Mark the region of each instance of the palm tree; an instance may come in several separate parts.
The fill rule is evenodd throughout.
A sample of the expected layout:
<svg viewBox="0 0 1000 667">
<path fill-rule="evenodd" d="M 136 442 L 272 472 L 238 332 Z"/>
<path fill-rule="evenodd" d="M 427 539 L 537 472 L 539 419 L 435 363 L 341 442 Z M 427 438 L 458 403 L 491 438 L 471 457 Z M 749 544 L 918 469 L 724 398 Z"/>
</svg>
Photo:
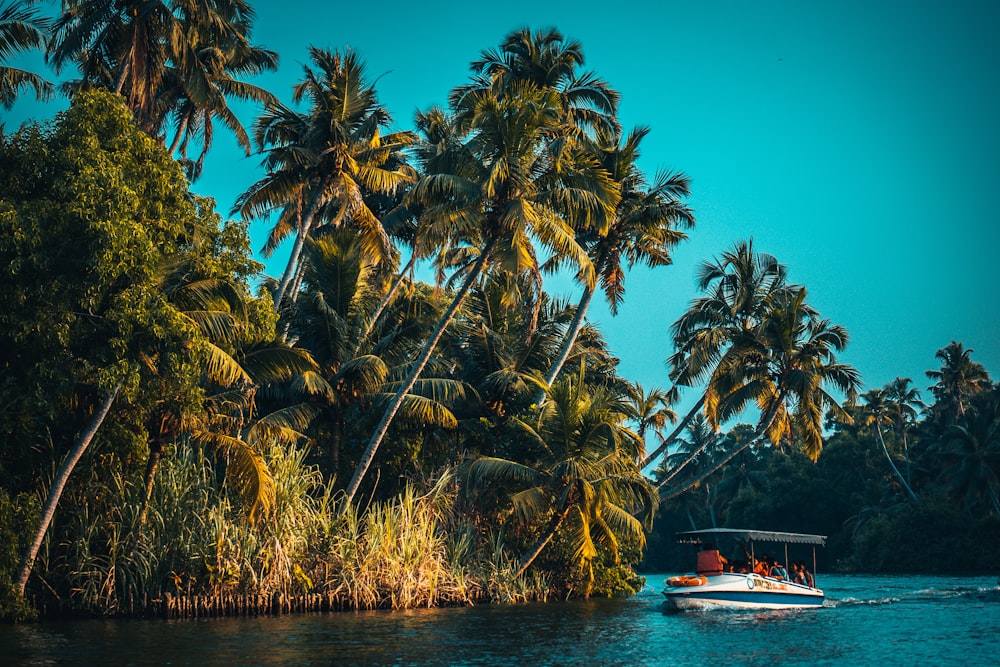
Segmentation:
<svg viewBox="0 0 1000 667">
<path fill-rule="evenodd" d="M 100 85 L 124 96 L 142 128 L 149 132 L 156 113 L 157 94 L 170 61 L 180 62 L 188 58 L 182 22 L 175 15 L 171 3 L 160 0 L 124 0 L 120 2 L 108 2 L 104 0 L 72 0 L 64 4 L 63 14 L 54 24 L 48 55 L 57 72 L 71 62 L 78 66 L 84 83 Z"/>
<path fill-rule="evenodd" d="M 370 311 L 379 296 L 374 258 L 365 254 L 363 240 L 349 230 L 341 229 L 326 232 L 307 240 L 304 267 L 304 297 L 296 303 L 291 323 L 297 346 L 311 351 L 320 367 L 296 380 L 298 391 L 320 411 L 314 427 L 321 427 L 329 439 L 330 462 L 335 473 L 339 469 L 341 446 L 351 419 L 360 419 L 359 415 L 389 400 L 398 382 L 399 367 L 416 346 L 391 327 L 369 329 Z M 401 416 L 409 423 L 423 427 L 432 425 L 454 429 L 458 420 L 444 404 L 463 395 L 462 385 L 441 377 L 415 385 L 405 397 L 400 409 Z"/>
<path fill-rule="evenodd" d="M 838 362 L 835 354 L 846 347 L 849 335 L 843 327 L 819 318 L 816 312 L 805 303 L 806 288 L 798 287 L 784 291 L 771 300 L 759 326 L 741 335 L 723 357 L 714 373 L 709 399 L 706 403 L 706 417 L 713 429 L 744 410 L 751 401 L 759 408 L 760 416 L 751 438 L 735 448 L 705 472 L 679 486 L 663 492 L 663 498 L 671 498 L 704 481 L 745 449 L 765 438 L 775 447 L 798 440 L 806 453 L 815 462 L 822 450 L 822 429 L 824 412 L 828 411 L 843 421 L 851 420 L 850 416 L 826 387 L 831 386 L 852 401 L 861 383 L 859 373 L 852 366 Z"/>
<path fill-rule="evenodd" d="M 918 500 L 907 479 L 902 475 L 892 459 L 884 440 L 882 429 L 882 423 L 893 425 L 893 417 L 890 413 L 890 408 L 887 399 L 887 389 L 875 389 L 867 392 L 861 397 L 865 400 L 864 421 L 869 426 L 874 425 L 876 434 L 885 456 L 891 468 L 906 490 L 911 499 L 917 502 Z"/>
<path fill-rule="evenodd" d="M 692 301 L 691 306 L 672 326 L 674 340 L 677 350 L 669 359 L 672 379 L 677 386 L 692 386 L 702 381 L 706 381 L 706 389 L 675 429 L 643 462 L 644 468 L 666 452 L 694 416 L 704 409 L 713 427 L 719 426 L 710 415 L 717 411 L 719 372 L 731 364 L 730 359 L 739 353 L 738 345 L 753 341 L 753 333 L 767 317 L 773 302 L 789 289 L 786 279 L 787 269 L 771 255 L 755 252 L 752 240 L 737 243 L 732 250 L 725 252 L 719 260 L 703 263 L 698 272 L 698 288 L 707 294 Z"/>
<path fill-rule="evenodd" d="M 454 89 L 450 96 L 450 106 L 459 111 L 459 116 L 473 111 L 464 101 L 467 96 L 475 96 L 486 90 L 509 91 L 524 83 L 529 83 L 541 89 L 555 92 L 558 97 L 561 120 L 560 126 L 552 129 L 553 136 L 582 138 L 585 132 L 603 131 L 612 132 L 618 129 L 616 117 L 619 95 L 606 82 L 589 72 L 578 75 L 577 67 L 584 65 L 584 56 L 581 43 L 575 40 L 567 40 L 555 27 L 533 33 L 526 27 L 509 33 L 497 49 L 483 51 L 480 59 L 470 64 L 474 74 L 470 83 Z"/>
<path fill-rule="evenodd" d="M 682 174 L 661 173 L 650 187 L 637 165 L 640 143 L 650 130 L 646 127 L 637 127 L 624 140 L 620 132 L 610 134 L 599 131 L 596 146 L 600 163 L 620 189 L 620 200 L 611 219 L 597 219 L 577 231 L 577 239 L 589 254 L 612 314 L 616 314 L 625 292 L 623 262 L 627 261 L 630 268 L 640 261 L 650 267 L 664 266 L 671 263 L 670 250 L 687 237 L 682 230 L 693 228 L 694 214 L 679 200 L 690 194 L 688 178 Z M 585 285 L 573 321 L 568 328 L 562 350 L 548 371 L 545 380 L 551 386 L 570 354 L 582 326 L 596 287 Z M 550 265 L 551 270 L 559 267 L 557 260 Z"/>
<path fill-rule="evenodd" d="M 17 2 L 0 5 L 0 64 L 19 53 L 44 46 L 45 34 L 49 27 L 49 20 L 39 16 L 37 9 L 30 0 L 26 2 Z M 21 88 L 30 87 L 34 89 L 37 98 L 41 100 L 49 99 L 53 91 L 53 85 L 36 74 L 16 68 L 0 65 L 0 104 L 9 110 L 17 97 L 18 92 Z"/>
<path fill-rule="evenodd" d="M 970 397 L 989 386 L 990 376 L 982 365 L 971 360 L 972 349 L 967 349 L 959 342 L 954 341 L 934 354 L 942 363 L 940 370 L 927 370 L 926 374 L 928 378 L 937 382 L 930 388 L 936 400 L 932 410 L 939 415 L 943 414 L 947 426 L 964 417 L 966 406 Z"/>
<path fill-rule="evenodd" d="M 348 48 L 343 54 L 310 47 L 310 55 L 315 68 L 304 65 L 304 79 L 292 89 L 295 103 L 308 99 L 311 107 L 305 115 L 279 104 L 270 106 L 255 125 L 255 140 L 266 154 L 263 164 L 269 173 L 239 198 L 234 209 L 248 219 L 257 219 L 276 211 L 280 212 L 263 252 L 268 257 L 289 234 L 295 233 L 295 241 L 285 271 L 275 292 L 275 307 L 279 309 L 299 267 L 304 240 L 324 223 L 336 228 L 347 224 L 363 237 L 367 251 L 386 263 L 392 255 L 391 244 L 381 224 L 364 200 L 365 191 L 390 194 L 413 179 L 413 172 L 398 159 L 398 153 L 416 139 L 410 131 L 382 135 L 382 129 L 388 127 L 392 119 L 378 101 L 374 87 L 367 83 L 362 59 Z"/>
<path fill-rule="evenodd" d="M 123 94 L 143 131 L 166 142 L 165 124 L 172 116 L 175 129 L 174 138 L 167 147 L 187 164 L 189 176 L 196 177 L 213 138 L 213 118 L 232 129 L 238 142 L 249 155 L 251 145 L 245 129 L 228 105 L 227 98 L 274 103 L 272 94 L 234 77 L 276 70 L 278 54 L 248 43 L 255 12 L 245 0 L 203 0 L 137 1 L 74 0 L 65 4 L 62 16 L 55 22 L 47 56 L 58 72 L 69 63 L 78 66 L 82 79 L 64 87 L 72 92 L 83 86 L 99 86 Z M 187 142 L 200 136 L 203 148 L 194 161 L 187 160 Z"/>
<path fill-rule="evenodd" d="M 911 484 L 910 473 L 910 459 L 907 435 L 908 428 L 916 422 L 918 409 L 923 410 L 926 406 L 921 399 L 919 390 L 911 386 L 911 379 L 897 377 L 885 387 L 885 399 L 887 403 L 887 411 L 892 421 L 895 432 L 902 441 L 905 464 L 905 472 L 907 483 Z"/>
<path fill-rule="evenodd" d="M 249 39 L 256 12 L 243 0 L 218 0 L 211 2 L 194 1 L 177 2 L 191 57 L 168 68 L 158 94 L 156 132 L 164 132 L 168 117 L 174 129 L 174 137 L 167 148 L 187 165 L 191 180 L 198 177 L 214 135 L 213 123 L 216 119 L 229 128 L 246 155 L 250 155 L 252 147 L 249 135 L 229 105 L 227 98 L 255 102 L 265 106 L 275 104 L 278 99 L 262 88 L 245 82 L 241 78 L 277 70 L 278 53 L 250 44 Z M 188 142 L 201 138 L 201 152 L 193 161 L 187 158 Z"/>
<path fill-rule="evenodd" d="M 522 82 L 508 91 L 472 91 L 462 98 L 471 111 L 464 118 L 458 138 L 442 152 L 436 150 L 423 152 L 425 174 L 412 189 L 410 196 L 425 207 L 418 236 L 442 241 L 441 245 L 474 247 L 477 255 L 462 284 L 387 410 L 372 436 L 346 492 L 349 500 L 354 496 L 406 393 L 419 377 L 450 322 L 487 266 L 494 265 L 516 275 L 538 267 L 533 240 L 537 240 L 555 254 L 565 254 L 580 266 L 586 282 L 594 281 L 592 264 L 574 238 L 573 227 L 581 216 L 615 206 L 618 192 L 601 171 L 574 170 L 571 175 L 556 157 L 550 138 L 561 122 L 561 108 L 556 93 Z"/>
<path fill-rule="evenodd" d="M 514 423 L 542 455 L 538 461 L 518 461 L 492 457 L 479 457 L 467 467 L 466 488 L 473 493 L 496 484 L 513 485 L 517 490 L 509 495 L 516 517 L 528 525 L 548 519 L 535 544 L 522 556 L 517 575 L 523 574 L 564 525 L 568 528 L 571 548 L 579 566 L 587 572 L 589 583 L 593 580 L 592 562 L 599 544 L 608 548 L 616 559 L 623 539 L 641 547 L 644 542 L 643 526 L 649 529 L 656 504 L 656 493 L 636 465 L 643 446 L 637 435 L 623 425 L 629 413 L 620 400 L 604 388 L 587 389 L 582 368 L 580 375 L 557 383 L 532 425 L 515 418 Z M 643 521 L 634 518 L 633 512 L 643 515 Z"/>
</svg>

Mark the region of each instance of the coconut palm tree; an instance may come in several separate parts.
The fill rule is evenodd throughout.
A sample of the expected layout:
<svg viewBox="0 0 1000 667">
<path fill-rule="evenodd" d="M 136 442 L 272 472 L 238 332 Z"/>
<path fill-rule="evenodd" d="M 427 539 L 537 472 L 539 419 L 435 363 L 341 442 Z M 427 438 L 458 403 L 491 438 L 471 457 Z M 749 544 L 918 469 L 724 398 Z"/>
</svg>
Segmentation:
<svg viewBox="0 0 1000 667">
<path fill-rule="evenodd" d="M 19 53 L 43 47 L 45 42 L 45 34 L 49 27 L 48 19 L 41 17 L 32 1 L 26 2 L 13 2 L 0 5 L 0 63 L 4 63 Z M 27 87 L 33 88 L 38 99 L 43 100 L 51 98 L 53 90 L 52 84 L 36 74 L 16 68 L 0 65 L 0 104 L 10 110 L 20 90 Z"/>
<path fill-rule="evenodd" d="M 617 559 L 620 544 L 625 540 L 641 547 L 644 542 L 643 526 L 649 529 L 656 504 L 656 493 L 636 465 L 643 447 L 638 435 L 625 427 L 628 414 L 622 401 L 604 388 L 587 389 L 582 368 L 580 375 L 557 383 L 532 424 L 515 418 L 514 423 L 542 455 L 538 461 L 518 461 L 493 457 L 480 457 L 469 465 L 466 474 L 466 489 L 472 493 L 500 484 L 515 487 L 509 498 L 518 519 L 530 526 L 544 520 L 544 527 L 535 543 L 522 557 L 517 575 L 527 569 L 561 529 L 567 529 L 572 551 L 578 565 L 593 582 L 592 560 L 597 554 L 597 545 L 604 545 Z M 641 514 L 642 522 L 633 513 Z"/>
<path fill-rule="evenodd" d="M 309 100 L 310 109 L 304 114 L 279 104 L 270 106 L 255 125 L 255 142 L 267 153 L 262 164 L 269 173 L 238 198 L 235 208 L 245 219 L 257 219 L 278 210 L 278 218 L 270 233 L 264 252 L 268 257 L 290 233 L 296 238 L 284 273 L 275 292 L 275 306 L 279 309 L 297 272 L 305 240 L 321 225 L 350 227 L 363 237 L 367 251 L 387 263 L 393 252 L 386 232 L 364 199 L 365 191 L 390 194 L 413 179 L 413 171 L 400 161 L 397 154 L 416 139 L 411 132 L 381 134 L 391 121 L 389 114 L 379 102 L 374 87 L 367 83 L 363 62 L 357 53 L 348 49 L 343 54 L 312 47 L 309 52 L 314 67 L 304 66 L 304 79 L 293 88 L 293 101 Z"/>
<path fill-rule="evenodd" d="M 602 130 L 609 133 L 618 130 L 616 115 L 620 95 L 591 71 L 579 75 L 576 69 L 584 64 L 584 56 L 581 43 L 575 40 L 567 40 L 555 27 L 533 33 L 529 28 L 521 28 L 508 34 L 497 49 L 483 50 L 480 59 L 471 64 L 473 75 L 471 82 L 455 88 L 450 95 L 450 104 L 460 117 L 474 109 L 464 102 L 468 95 L 476 96 L 486 90 L 509 91 L 526 82 L 545 90 L 557 93 L 562 123 L 552 130 L 554 136 L 581 138 L 588 132 Z"/>
<path fill-rule="evenodd" d="M 398 374 L 406 372 L 405 361 L 419 344 L 389 327 L 369 329 L 369 315 L 379 296 L 374 258 L 365 253 L 363 240 L 348 229 L 327 231 L 307 240 L 304 264 L 304 296 L 296 303 L 291 322 L 291 331 L 298 347 L 310 350 L 320 367 L 294 380 L 295 390 L 320 411 L 313 426 L 325 435 L 322 445 L 328 447 L 331 466 L 335 473 L 339 470 L 342 443 L 351 420 L 361 421 L 363 413 L 388 402 L 399 380 Z M 444 378 L 434 378 L 416 384 L 404 398 L 399 413 L 406 422 L 424 427 L 433 425 L 448 429 L 454 429 L 458 422 L 446 403 L 463 396 L 463 385 Z"/>
<path fill-rule="evenodd" d="M 930 388 L 936 399 L 932 411 L 939 416 L 943 416 L 945 424 L 949 425 L 963 418 L 970 397 L 989 386 L 990 378 L 984 367 L 971 359 L 972 349 L 967 349 L 959 342 L 954 341 L 934 354 L 942 363 L 940 370 L 926 370 L 926 377 L 937 382 Z"/>
<path fill-rule="evenodd" d="M 266 103 L 275 101 L 271 93 L 236 78 L 277 69 L 277 54 L 249 43 L 255 12 L 245 0 L 191 0 L 107 2 L 103 0 L 75 0 L 65 3 L 62 15 L 55 21 L 47 56 L 58 72 L 71 63 L 78 68 L 82 79 L 63 87 L 72 92 L 84 86 L 101 86 L 123 95 L 143 131 L 166 142 L 166 124 L 171 120 L 175 129 L 169 150 L 187 164 L 189 176 L 196 177 L 213 138 L 213 121 L 218 120 L 231 129 L 248 155 L 251 147 L 247 132 L 228 105 L 228 98 Z M 201 138 L 201 154 L 194 160 L 187 160 L 188 141 Z"/>
<path fill-rule="evenodd" d="M 743 411 L 751 402 L 755 403 L 760 415 L 752 437 L 735 448 L 703 473 L 679 486 L 661 492 L 661 497 L 668 499 L 705 480 L 745 449 L 766 438 L 775 447 L 799 441 L 808 456 L 815 462 L 822 450 L 822 429 L 824 412 L 828 411 L 846 423 L 852 419 L 826 387 L 842 392 L 851 403 L 861 383 L 859 373 L 851 366 L 838 361 L 835 353 L 844 350 L 848 341 L 847 329 L 823 319 L 805 303 L 806 288 L 796 287 L 784 291 L 770 300 L 762 321 L 753 331 L 740 334 L 713 373 L 712 398 L 706 401 L 706 418 L 713 429 Z"/>
<path fill-rule="evenodd" d="M 535 240 L 552 252 L 569 256 L 580 268 L 586 282 L 594 281 L 593 266 L 573 236 L 573 227 L 581 217 L 615 206 L 619 192 L 600 170 L 573 169 L 556 159 L 551 138 L 561 122 L 561 107 L 556 93 L 522 82 L 508 91 L 472 91 L 462 98 L 471 110 L 451 143 L 441 151 L 423 151 L 425 174 L 414 186 L 409 195 L 424 207 L 418 238 L 441 240 L 440 246 L 476 248 L 476 258 L 451 303 L 376 428 L 346 492 L 352 499 L 405 395 L 420 376 L 450 322 L 485 269 L 491 265 L 516 275 L 537 268 Z"/>
<path fill-rule="evenodd" d="M 910 467 L 910 458 L 907 433 L 911 425 L 916 422 L 918 410 L 923 410 L 927 407 L 921 399 L 919 390 L 911 386 L 911 379 L 897 377 L 885 387 L 885 396 L 888 414 L 892 420 L 894 430 L 902 442 L 905 465 L 905 473 L 907 484 L 911 484 Z"/>
<path fill-rule="evenodd" d="M 616 314 L 625 292 L 623 263 L 627 261 L 629 268 L 640 262 L 650 267 L 664 266 L 671 263 L 670 251 L 687 236 L 683 230 L 693 228 L 694 214 L 681 200 L 690 194 L 689 181 L 683 174 L 660 173 L 650 187 L 636 164 L 640 154 L 640 143 L 650 130 L 645 127 L 637 127 L 625 138 L 619 133 L 599 132 L 595 147 L 601 167 L 607 171 L 620 190 L 620 199 L 612 217 L 595 219 L 577 231 L 577 239 L 588 252 L 612 314 Z M 573 321 L 568 328 L 563 347 L 544 379 L 552 385 L 569 356 L 581 329 L 596 287 L 585 285 Z M 548 266 L 552 270 L 559 268 L 558 258 Z"/>
<path fill-rule="evenodd" d="M 893 417 L 890 413 L 891 409 L 887 400 L 887 389 L 875 389 L 865 393 L 862 397 L 865 402 L 863 414 L 865 423 L 870 426 L 874 426 L 876 435 L 886 458 L 891 468 L 906 490 L 911 499 L 916 502 L 918 500 L 907 479 L 903 476 L 894 462 L 886 445 L 882 431 L 882 424 L 893 425 Z"/>
<path fill-rule="evenodd" d="M 644 461 L 643 468 L 665 453 L 698 412 L 704 410 L 714 428 L 719 426 L 709 415 L 717 411 L 719 391 L 716 387 L 720 370 L 731 365 L 730 358 L 738 354 L 737 344 L 753 342 L 753 333 L 767 317 L 772 303 L 789 289 L 786 267 L 770 254 L 756 252 L 751 239 L 738 243 L 717 260 L 703 263 L 698 270 L 698 288 L 707 294 L 693 300 L 690 307 L 672 326 L 674 342 L 677 350 L 668 360 L 675 385 L 681 387 L 706 382 L 706 389 L 674 429 Z"/>
<path fill-rule="evenodd" d="M 188 167 L 188 175 L 193 180 L 200 174 L 204 160 L 214 137 L 214 122 L 219 121 L 231 131 L 246 155 L 250 155 L 252 148 L 250 137 L 237 116 L 229 106 L 229 99 L 254 102 L 265 106 L 275 104 L 278 100 L 269 92 L 242 79 L 278 69 L 278 53 L 250 44 L 249 40 L 255 13 L 251 6 L 242 0 L 216 0 L 212 2 L 189 0 L 177 3 L 191 58 L 168 66 L 158 94 L 156 132 L 166 134 L 168 121 L 174 131 L 167 149 Z M 201 147 L 198 156 L 192 160 L 187 158 L 189 142 L 200 140 Z"/>
</svg>

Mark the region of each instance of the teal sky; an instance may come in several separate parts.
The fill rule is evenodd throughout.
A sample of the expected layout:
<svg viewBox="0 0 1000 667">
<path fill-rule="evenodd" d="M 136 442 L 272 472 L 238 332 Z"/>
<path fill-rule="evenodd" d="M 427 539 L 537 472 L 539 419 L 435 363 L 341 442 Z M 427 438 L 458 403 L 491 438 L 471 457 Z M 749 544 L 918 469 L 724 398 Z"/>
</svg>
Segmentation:
<svg viewBox="0 0 1000 667">
<path fill-rule="evenodd" d="M 288 102 L 310 46 L 357 49 L 365 58 L 382 100 L 401 129 L 410 128 L 414 110 L 446 104 L 448 90 L 466 81 L 469 62 L 517 27 L 553 27 L 583 44 L 587 64 L 622 94 L 622 125 L 650 125 L 640 165 L 651 175 L 659 169 L 681 170 L 691 178 L 698 226 L 675 254 L 675 265 L 651 271 L 636 267 L 627 278 L 625 303 L 614 319 L 596 299 L 589 318 L 599 323 L 620 360 L 622 374 L 647 386 L 669 387 L 665 361 L 670 352 L 669 327 L 694 297 L 694 267 L 752 235 L 757 247 L 788 265 L 792 281 L 808 286 L 811 302 L 826 317 L 849 328 L 852 343 L 841 358 L 860 369 L 867 387 L 878 387 L 898 376 L 911 377 L 928 398 L 925 370 L 939 367 L 933 353 L 955 339 L 963 343 L 996 379 L 1000 379 L 1000 205 L 1000 3 L 991 1 L 911 2 L 884 0 L 823 2 L 662 2 L 657 9 L 633 2 L 509 2 L 487 5 L 446 1 L 430 5 L 391 1 L 371 5 L 310 2 L 256 2 L 258 20 L 253 42 L 281 53 L 281 71 L 255 80 Z M 258 157 L 244 158 L 221 128 L 195 191 L 215 197 L 226 214 L 238 194 L 262 176 Z M 6 115 L 8 130 L 29 115 L 52 113 L 25 99 Z M 549 280 L 546 289 L 575 300 L 580 290 L 567 280 Z M 267 224 L 253 226 L 255 247 L 261 247 Z M 271 274 L 280 274 L 284 253 L 267 264 Z M 255 111 L 247 108 L 242 121 L 249 128 Z"/>
</svg>

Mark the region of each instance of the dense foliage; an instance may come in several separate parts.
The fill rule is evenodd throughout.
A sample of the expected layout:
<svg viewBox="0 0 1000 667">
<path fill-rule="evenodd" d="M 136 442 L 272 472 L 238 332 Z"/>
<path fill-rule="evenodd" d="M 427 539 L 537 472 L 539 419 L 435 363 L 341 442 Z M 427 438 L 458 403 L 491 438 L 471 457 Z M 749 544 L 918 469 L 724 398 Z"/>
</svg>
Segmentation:
<svg viewBox="0 0 1000 667">
<path fill-rule="evenodd" d="M 11 52 L 44 46 L 54 67 L 77 66 L 70 109 L 51 121 L 0 134 L 0 547 L 0 603 L 11 618 L 46 610 L 109 614 L 144 613 L 169 597 L 324 594 L 353 609 L 627 594 L 642 585 L 635 566 L 687 569 L 669 543 L 672 530 L 725 524 L 830 534 L 827 568 L 874 571 L 985 568 L 998 536 L 998 389 L 959 343 L 943 349 L 929 407 L 903 380 L 858 398 L 860 375 L 836 357 L 848 344 L 847 330 L 822 318 L 778 261 L 743 242 L 702 267 L 704 293 L 663 337 L 673 388 L 647 390 L 617 375 L 617 359 L 585 316 L 593 295 L 603 293 L 613 311 L 625 297 L 625 274 L 635 262 L 662 267 L 695 226 L 686 176 L 667 172 L 649 182 L 636 164 L 646 127 L 624 132 L 617 120 L 618 93 L 583 65 L 582 47 L 556 31 L 516 31 L 474 63 L 471 82 L 455 87 L 447 107 L 418 112 L 413 132 L 384 133 L 390 121 L 357 53 L 314 49 L 289 105 L 238 78 L 273 67 L 278 56 L 249 44 L 253 8 L 236 0 L 111 5 L 80 0 L 50 23 L 33 10 L 0 12 Z M 264 104 L 253 131 L 265 174 L 242 195 L 234 212 L 273 223 L 264 255 L 291 239 L 294 248 L 279 280 L 267 279 L 250 251 L 245 222 L 227 222 L 188 189 L 211 145 L 213 119 L 223 122 L 247 148 L 250 138 L 227 105 L 229 96 Z M 578 304 L 559 303 L 544 291 L 546 273 L 572 271 L 582 287 Z M 27 88 L 47 92 L 43 79 L 3 69 L 2 104 Z M 701 395 L 680 420 L 670 407 L 689 386 Z M 412 266 L 429 259 L 439 280 L 433 285 L 413 279 Z M 753 405 L 757 423 L 725 428 Z M 197 160 L 186 157 L 190 139 L 203 142 Z"/>
</svg>

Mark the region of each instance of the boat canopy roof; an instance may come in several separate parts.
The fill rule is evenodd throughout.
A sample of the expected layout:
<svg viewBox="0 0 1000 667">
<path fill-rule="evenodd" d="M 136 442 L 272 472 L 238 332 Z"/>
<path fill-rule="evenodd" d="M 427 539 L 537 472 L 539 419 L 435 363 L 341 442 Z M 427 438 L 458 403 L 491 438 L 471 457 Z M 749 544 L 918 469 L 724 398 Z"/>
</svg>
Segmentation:
<svg viewBox="0 0 1000 667">
<path fill-rule="evenodd" d="M 794 533 L 756 530 L 748 529 L 731 529 L 718 528 L 676 533 L 679 543 L 699 544 L 707 540 L 717 540 L 721 538 L 735 539 L 741 541 L 794 543 L 821 545 L 825 546 L 826 536 Z"/>
</svg>

